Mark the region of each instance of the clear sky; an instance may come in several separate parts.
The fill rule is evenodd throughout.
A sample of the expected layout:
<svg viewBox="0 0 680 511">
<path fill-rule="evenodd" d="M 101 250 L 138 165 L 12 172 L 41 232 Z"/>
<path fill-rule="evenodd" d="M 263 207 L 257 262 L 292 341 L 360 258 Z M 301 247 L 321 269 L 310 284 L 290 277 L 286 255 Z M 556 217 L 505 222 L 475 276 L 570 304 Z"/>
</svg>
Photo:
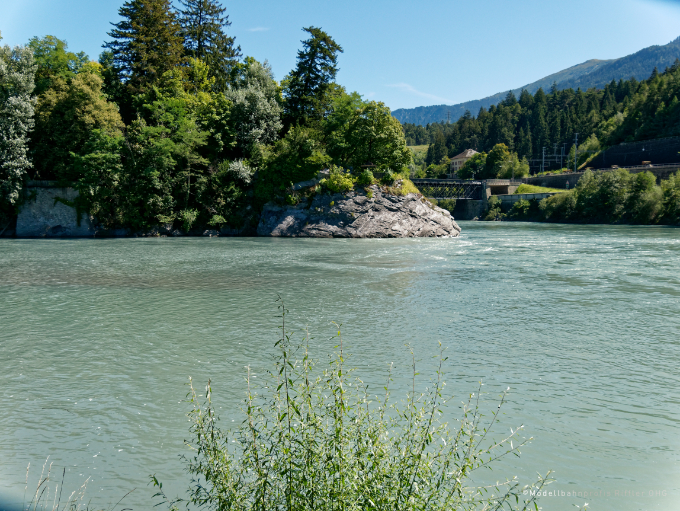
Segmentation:
<svg viewBox="0 0 680 511">
<path fill-rule="evenodd" d="M 245 54 L 270 62 L 279 80 L 293 68 L 303 34 L 301 27 L 312 25 L 324 28 L 344 49 L 339 62 L 338 82 L 368 98 L 383 101 L 393 109 L 445 103 L 450 104 L 476 99 L 530 83 L 549 74 L 593 58 L 605 59 L 621 57 L 653 44 L 665 44 L 680 36 L 680 0 L 452 0 L 335 0 L 255 0 L 241 1 L 223 0 L 233 24 L 230 30 Z M 95 60 L 110 29 L 109 22 L 119 20 L 117 13 L 124 0 L 0 0 L 0 30 L 4 39 L 1 44 L 25 44 L 30 37 L 50 34 L 66 40 L 73 51 L 85 51 Z"/>
</svg>

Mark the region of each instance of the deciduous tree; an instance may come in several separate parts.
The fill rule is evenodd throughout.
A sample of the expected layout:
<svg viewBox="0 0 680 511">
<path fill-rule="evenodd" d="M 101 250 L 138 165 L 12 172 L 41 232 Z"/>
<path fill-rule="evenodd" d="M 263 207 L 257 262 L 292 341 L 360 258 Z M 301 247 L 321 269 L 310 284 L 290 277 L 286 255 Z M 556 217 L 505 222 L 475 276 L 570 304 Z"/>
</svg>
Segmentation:
<svg viewBox="0 0 680 511">
<path fill-rule="evenodd" d="M 32 49 L 25 47 L 10 47 L 6 45 L 0 48 L 0 213 L 15 208 L 20 201 L 22 186 L 31 165 L 28 155 L 28 135 L 33 126 L 34 100 L 31 96 L 34 88 L 34 78 L 36 69 Z"/>
</svg>

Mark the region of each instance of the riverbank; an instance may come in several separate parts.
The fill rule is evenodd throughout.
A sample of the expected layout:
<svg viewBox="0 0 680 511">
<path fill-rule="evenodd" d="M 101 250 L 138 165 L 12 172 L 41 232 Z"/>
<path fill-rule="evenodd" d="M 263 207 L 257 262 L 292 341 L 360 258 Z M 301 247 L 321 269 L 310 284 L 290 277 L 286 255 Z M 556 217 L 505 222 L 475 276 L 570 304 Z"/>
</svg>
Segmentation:
<svg viewBox="0 0 680 511">
<path fill-rule="evenodd" d="M 607 172 L 595 173 L 586 170 L 574 188 L 539 200 L 518 200 L 511 204 L 505 203 L 497 196 L 490 197 L 486 211 L 481 218 L 487 221 L 501 221 L 505 220 L 570 223 L 626 224 L 649 225 L 680 225 L 680 171 L 657 184 L 656 176 L 649 172 L 631 173 L 625 169 L 613 169 Z"/>
</svg>

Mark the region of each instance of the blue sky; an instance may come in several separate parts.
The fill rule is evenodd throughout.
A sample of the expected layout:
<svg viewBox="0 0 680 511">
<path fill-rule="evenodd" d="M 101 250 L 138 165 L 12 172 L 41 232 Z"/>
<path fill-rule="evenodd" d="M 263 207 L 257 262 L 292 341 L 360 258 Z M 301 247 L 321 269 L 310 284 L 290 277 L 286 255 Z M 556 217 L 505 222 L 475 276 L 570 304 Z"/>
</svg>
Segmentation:
<svg viewBox="0 0 680 511">
<path fill-rule="evenodd" d="M 232 23 L 231 30 L 244 54 L 270 62 L 278 80 L 294 67 L 296 54 L 303 36 L 302 27 L 312 25 L 325 29 L 346 51 L 340 56 L 338 81 L 351 91 L 356 90 L 366 98 L 383 101 L 393 109 L 445 103 L 451 104 L 480 98 L 529 83 L 552 73 L 593 58 L 607 59 L 624 56 L 650 45 L 667 43 L 680 35 L 680 0 L 572 0 L 568 2 L 539 0 L 419 0 L 335 0 L 252 0 L 236 2 L 224 0 Z M 101 51 L 101 45 L 124 0 L 0 0 L 0 29 L 4 44 L 24 44 L 31 36 L 51 34 L 68 41 L 71 51 L 86 51 L 94 60 Z"/>
</svg>

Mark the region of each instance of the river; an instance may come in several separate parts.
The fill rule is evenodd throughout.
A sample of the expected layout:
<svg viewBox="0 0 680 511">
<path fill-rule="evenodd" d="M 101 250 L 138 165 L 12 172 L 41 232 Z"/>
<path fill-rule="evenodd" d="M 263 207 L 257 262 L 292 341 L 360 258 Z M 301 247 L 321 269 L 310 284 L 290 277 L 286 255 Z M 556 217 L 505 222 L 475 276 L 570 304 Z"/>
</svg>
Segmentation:
<svg viewBox="0 0 680 511">
<path fill-rule="evenodd" d="M 89 476 L 87 494 L 94 506 L 109 507 L 134 488 L 122 503 L 136 510 L 152 508 L 149 474 L 156 474 L 170 495 L 181 494 L 189 481 L 177 456 L 189 453 L 182 440 L 189 438 L 185 397 L 189 375 L 201 386 L 210 378 L 225 428 L 239 420 L 247 364 L 259 375 L 270 363 L 278 333 L 276 297 L 282 295 L 297 339 L 308 326 L 316 355 L 333 348 L 334 321 L 342 325 L 343 340 L 360 375 L 375 387 L 382 387 L 390 361 L 395 363 L 395 399 L 410 386 L 410 343 L 418 357 L 419 385 L 427 383 L 439 340 L 447 349 L 447 387 L 462 399 L 483 380 L 489 412 L 503 389 L 512 388 L 502 428 L 524 424 L 526 434 L 535 438 L 522 454 L 496 469 L 495 478 L 517 475 L 524 483 L 552 469 L 556 478 L 542 504 L 547 510 L 569 510 L 588 501 L 591 511 L 680 510 L 680 230 L 674 228 L 461 222 L 464 234 L 454 239 L 393 239 L 383 240 L 216 238 L 69 240 L 0 240 L 0 510 L 20 509 L 23 500 L 27 466 L 30 462 L 29 487 L 34 484 L 48 455 L 54 475 L 66 469 L 65 491 L 76 489 Z M 565 495 L 584 491 L 587 497 Z"/>
</svg>

